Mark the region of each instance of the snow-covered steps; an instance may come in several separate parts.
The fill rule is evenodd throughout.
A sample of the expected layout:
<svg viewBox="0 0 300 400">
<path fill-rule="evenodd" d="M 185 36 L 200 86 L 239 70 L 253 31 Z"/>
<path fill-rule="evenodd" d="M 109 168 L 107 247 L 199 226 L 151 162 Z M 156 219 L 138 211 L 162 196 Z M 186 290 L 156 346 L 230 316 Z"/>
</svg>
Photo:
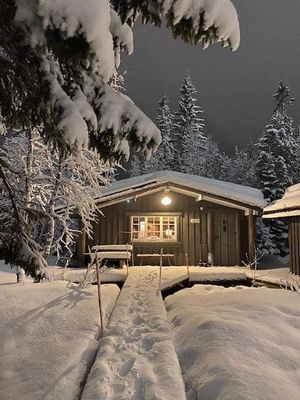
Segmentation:
<svg viewBox="0 0 300 400">
<path fill-rule="evenodd" d="M 104 338 L 99 342 L 99 351 L 84 388 L 81 400 L 140 400 L 144 399 L 159 400 L 177 400 L 186 399 L 184 385 L 178 360 L 172 340 L 170 328 L 161 294 L 158 288 L 159 268 L 132 268 L 122 290 L 114 310 Z"/>
</svg>

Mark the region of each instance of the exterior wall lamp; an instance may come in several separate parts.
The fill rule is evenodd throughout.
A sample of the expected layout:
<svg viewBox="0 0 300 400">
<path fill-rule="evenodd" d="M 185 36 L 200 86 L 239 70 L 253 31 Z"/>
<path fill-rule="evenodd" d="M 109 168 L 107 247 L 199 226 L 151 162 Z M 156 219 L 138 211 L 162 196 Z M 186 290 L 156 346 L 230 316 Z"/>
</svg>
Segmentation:
<svg viewBox="0 0 300 400">
<path fill-rule="evenodd" d="M 168 196 L 164 196 L 161 201 L 161 204 L 165 206 L 169 206 L 172 202 L 172 199 Z"/>
</svg>

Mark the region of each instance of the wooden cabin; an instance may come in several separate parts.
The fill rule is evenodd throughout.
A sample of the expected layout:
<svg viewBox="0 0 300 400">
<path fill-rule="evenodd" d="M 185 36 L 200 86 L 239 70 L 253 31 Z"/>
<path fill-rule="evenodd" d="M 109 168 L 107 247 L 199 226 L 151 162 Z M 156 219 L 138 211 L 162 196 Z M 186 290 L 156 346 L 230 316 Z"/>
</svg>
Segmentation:
<svg viewBox="0 0 300 400">
<path fill-rule="evenodd" d="M 155 257 L 163 248 L 163 253 L 171 255 L 164 261 L 173 265 L 185 265 L 187 253 L 189 265 L 199 265 L 199 262 L 220 266 L 240 265 L 254 256 L 255 240 L 255 216 L 262 213 L 265 202 L 261 192 L 257 189 L 201 177 L 168 171 L 154 173 L 118 181 L 103 189 L 103 194 L 98 205 L 103 214 L 94 226 L 94 239 L 88 242 L 85 237 L 81 236 L 79 241 L 77 263 L 82 266 L 84 262 L 84 254 L 89 246 L 100 244 L 133 244 L 134 264 L 158 265 L 159 259 Z"/>
<path fill-rule="evenodd" d="M 283 197 L 269 206 L 265 207 L 263 217 L 265 219 L 281 219 L 287 223 L 289 228 L 289 264 L 291 273 L 300 276 L 300 184 L 298 184 L 288 188 L 285 193 Z"/>
</svg>

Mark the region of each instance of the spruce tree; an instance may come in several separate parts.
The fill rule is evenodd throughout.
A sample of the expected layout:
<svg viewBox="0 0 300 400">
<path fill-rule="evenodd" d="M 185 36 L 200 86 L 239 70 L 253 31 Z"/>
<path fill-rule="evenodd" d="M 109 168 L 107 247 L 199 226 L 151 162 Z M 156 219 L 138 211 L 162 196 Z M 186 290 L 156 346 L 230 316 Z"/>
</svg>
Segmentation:
<svg viewBox="0 0 300 400">
<path fill-rule="evenodd" d="M 158 149 L 152 156 L 149 160 L 145 161 L 144 166 L 144 173 L 149 173 L 161 170 L 171 170 L 173 166 L 174 162 L 174 146 L 172 138 L 172 122 L 173 116 L 168 105 L 169 101 L 167 97 L 163 96 L 158 102 L 157 112 L 156 119 L 156 124 L 160 130 L 162 138 L 162 141 Z"/>
<path fill-rule="evenodd" d="M 255 169 L 258 182 L 258 186 L 262 191 L 266 200 L 272 202 L 282 197 L 286 188 L 294 183 L 296 179 L 297 142 L 294 132 L 292 118 L 287 115 L 287 106 L 291 105 L 294 99 L 290 96 L 290 90 L 288 86 L 282 82 L 280 82 L 274 96 L 276 104 L 274 112 L 271 119 L 271 123 L 266 127 L 265 131 L 256 144 L 258 155 L 255 165 Z M 287 228 L 281 221 L 275 220 L 266 223 L 269 227 L 270 236 L 279 251 L 280 255 L 285 256 L 288 252 Z"/>
<path fill-rule="evenodd" d="M 230 182 L 247 186 L 256 186 L 252 152 L 251 150 L 251 145 L 244 149 L 240 149 L 236 146 L 234 155 L 231 157 L 227 163 L 228 167 L 226 171 L 223 166 L 223 174 L 224 180 Z"/>
<path fill-rule="evenodd" d="M 192 81 L 190 74 L 186 73 L 182 82 L 180 90 L 181 96 L 179 102 L 179 108 L 175 115 L 174 132 L 176 145 L 177 159 L 174 168 L 180 172 L 198 175 L 203 175 L 207 139 L 203 131 L 205 123 L 203 117 L 202 118 L 203 111 L 200 106 L 197 105 L 197 91 Z"/>
<path fill-rule="evenodd" d="M 132 156 L 130 166 L 130 176 L 133 177 L 143 175 L 145 172 L 145 161 L 143 157 L 140 153 L 136 153 Z"/>
<path fill-rule="evenodd" d="M 208 178 L 219 179 L 220 179 L 221 172 L 223 161 L 223 154 L 221 154 L 220 150 L 217 143 L 213 140 L 213 139 L 210 135 L 207 137 L 205 149 L 205 154 L 203 166 L 203 176 Z"/>
</svg>

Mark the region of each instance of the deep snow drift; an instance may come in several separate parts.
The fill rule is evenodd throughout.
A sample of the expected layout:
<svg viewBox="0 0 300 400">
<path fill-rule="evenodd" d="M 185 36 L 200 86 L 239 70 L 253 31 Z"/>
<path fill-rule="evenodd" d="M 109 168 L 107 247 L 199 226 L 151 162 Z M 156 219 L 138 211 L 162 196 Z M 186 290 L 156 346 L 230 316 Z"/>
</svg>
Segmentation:
<svg viewBox="0 0 300 400">
<path fill-rule="evenodd" d="M 277 400 L 282 399 L 299 400 L 300 390 L 300 295 L 285 290 L 261 288 L 259 289 L 240 287 L 226 289 L 214 286 L 196 285 L 192 288 L 183 290 L 165 299 L 169 320 L 174 325 L 174 339 L 186 386 L 188 399 L 207 400 Z"/>
<path fill-rule="evenodd" d="M 16 277 L 9 267 L 1 264 L 0 269 L 0 341 L 1 345 L 0 358 L 0 400 L 14 400 L 18 399 L 27 400 L 77 400 L 81 382 L 83 381 L 87 367 L 95 355 L 98 343 L 96 339 L 99 331 L 99 317 L 96 290 L 95 286 L 82 290 L 75 287 L 67 288 L 67 282 L 60 281 L 47 283 L 34 284 L 29 280 L 23 284 L 15 284 Z M 117 285 L 102 285 L 103 309 L 107 319 L 116 301 L 119 291 Z"/>
</svg>

